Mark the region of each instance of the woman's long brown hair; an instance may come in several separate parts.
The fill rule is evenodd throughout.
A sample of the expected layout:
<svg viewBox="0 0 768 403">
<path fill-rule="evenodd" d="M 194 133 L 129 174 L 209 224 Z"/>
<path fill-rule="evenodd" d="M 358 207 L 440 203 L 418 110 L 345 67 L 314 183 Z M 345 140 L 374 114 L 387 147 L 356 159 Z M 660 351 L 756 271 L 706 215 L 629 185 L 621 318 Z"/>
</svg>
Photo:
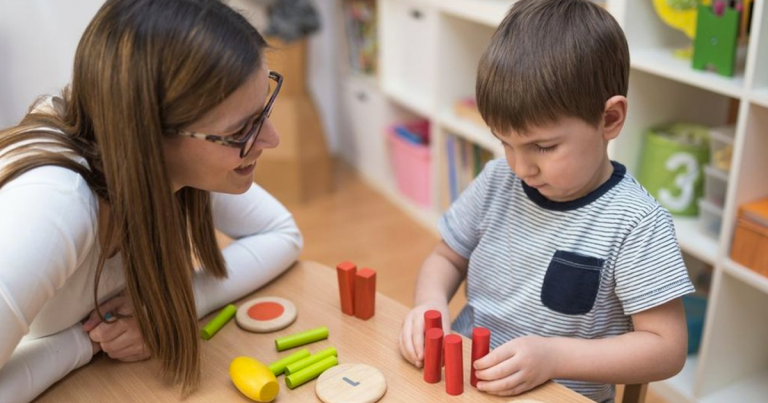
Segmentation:
<svg viewBox="0 0 768 403">
<path fill-rule="evenodd" d="M 99 279 L 112 244 L 122 253 L 126 289 L 134 304 L 134 314 L 152 356 L 159 359 L 163 370 L 187 393 L 200 382 L 200 348 L 192 279 L 193 274 L 192 253 L 208 272 L 217 277 L 226 277 L 226 268 L 215 238 L 208 192 L 189 188 L 173 193 L 166 171 L 162 145 L 163 137 L 199 119 L 231 94 L 262 66 L 262 51 L 267 46 L 261 35 L 241 16 L 218 0 L 107 0 L 84 32 L 77 50 L 71 85 L 56 100 L 56 113 L 29 113 L 19 125 L 0 132 L 0 156 L 11 161 L 0 173 L 0 187 L 32 169 L 47 165 L 56 165 L 75 171 L 83 177 L 97 196 L 109 205 L 111 217 L 101 238 L 107 240 L 98 263 L 94 300 L 96 305 Z M 88 168 L 72 160 L 75 155 L 85 157 Z M 64 134 L 51 133 L 43 128 L 55 128 Z M 56 144 L 59 150 L 51 150 L 50 144 Z"/>
</svg>

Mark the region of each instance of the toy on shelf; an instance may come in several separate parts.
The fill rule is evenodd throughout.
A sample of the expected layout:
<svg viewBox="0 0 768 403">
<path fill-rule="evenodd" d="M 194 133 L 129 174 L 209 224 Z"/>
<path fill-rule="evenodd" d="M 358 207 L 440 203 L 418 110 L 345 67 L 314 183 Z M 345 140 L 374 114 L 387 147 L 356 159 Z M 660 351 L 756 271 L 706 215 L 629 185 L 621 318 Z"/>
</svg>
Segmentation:
<svg viewBox="0 0 768 403">
<path fill-rule="evenodd" d="M 214 336 L 225 324 L 235 316 L 237 309 L 235 305 L 229 304 L 220 311 L 218 315 L 211 320 L 202 328 L 200 332 L 203 339 L 208 340 Z"/>
<path fill-rule="evenodd" d="M 653 5 L 657 14 L 664 23 L 671 27 L 684 33 L 689 39 L 693 40 L 696 36 L 697 26 L 696 22 L 699 3 L 708 5 L 711 1 L 687 0 L 653 0 Z M 674 54 L 678 57 L 687 59 L 691 58 L 692 50 L 690 46 L 685 49 L 676 50 Z"/>
<path fill-rule="evenodd" d="M 697 33 L 694 41 L 693 68 L 698 70 L 711 69 L 721 75 L 730 77 L 734 75 L 738 42 L 740 13 L 737 9 L 725 6 L 724 0 L 716 0 L 714 8 L 700 5 L 698 9 L 697 22 Z"/>
<path fill-rule="evenodd" d="M 259 402 L 270 402 L 275 399 L 279 391 L 279 386 L 275 376 L 272 371 L 259 361 L 249 357 L 242 356 L 236 358 L 231 362 L 229 370 L 230 376 L 234 384 L 239 391 L 252 400 Z"/>
<path fill-rule="evenodd" d="M 297 311 L 295 305 L 291 302 L 283 298 L 275 297 L 260 297 L 247 302 L 242 305 L 237 309 L 236 320 L 238 325 L 242 328 L 249 331 L 259 333 L 264 333 L 276 331 L 285 328 L 294 322 L 297 316 Z"/>
<path fill-rule="evenodd" d="M 371 366 L 363 364 L 343 364 L 327 370 L 318 378 L 315 389 L 316 396 L 324 403 L 346 403 L 350 402 L 361 403 L 374 403 L 383 397 L 387 389 L 387 382 L 382 372 Z"/>
</svg>

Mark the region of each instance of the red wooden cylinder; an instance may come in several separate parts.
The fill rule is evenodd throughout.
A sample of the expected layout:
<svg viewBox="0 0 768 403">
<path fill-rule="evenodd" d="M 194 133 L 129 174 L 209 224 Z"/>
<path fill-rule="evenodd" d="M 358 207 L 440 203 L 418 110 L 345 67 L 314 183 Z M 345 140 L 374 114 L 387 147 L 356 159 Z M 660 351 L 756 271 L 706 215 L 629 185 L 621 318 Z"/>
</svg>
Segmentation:
<svg viewBox="0 0 768 403">
<path fill-rule="evenodd" d="M 425 327 L 424 326 L 425 332 L 432 328 L 438 328 L 442 330 L 442 320 L 440 311 L 436 310 L 429 310 L 424 313 Z"/>
<path fill-rule="evenodd" d="M 472 334 L 471 371 L 470 384 L 476 388 L 478 380 L 475 373 L 474 362 L 488 354 L 490 347 L 490 332 L 487 328 L 481 327 L 475 327 Z"/>
<path fill-rule="evenodd" d="M 463 365 L 462 340 L 459 335 L 452 334 L 444 337 L 445 365 L 446 392 L 450 395 L 456 396 L 463 393 Z"/>
<path fill-rule="evenodd" d="M 426 338 L 426 331 L 432 328 L 436 328 L 443 329 L 442 324 L 442 316 L 439 310 L 429 310 L 424 313 L 424 318 L 425 324 L 424 328 L 425 340 Z M 441 367 L 445 366 L 444 365 L 444 359 L 441 355 Z"/>
<path fill-rule="evenodd" d="M 424 380 L 428 383 L 438 383 L 441 379 L 441 365 L 443 345 L 443 331 L 437 328 L 427 329 L 425 337 L 424 373 Z"/>
</svg>

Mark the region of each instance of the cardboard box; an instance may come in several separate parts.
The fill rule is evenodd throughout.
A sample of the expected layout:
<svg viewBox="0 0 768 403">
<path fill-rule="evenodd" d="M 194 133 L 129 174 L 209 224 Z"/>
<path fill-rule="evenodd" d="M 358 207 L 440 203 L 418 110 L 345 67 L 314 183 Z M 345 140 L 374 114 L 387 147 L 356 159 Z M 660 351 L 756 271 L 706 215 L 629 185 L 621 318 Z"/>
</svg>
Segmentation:
<svg viewBox="0 0 768 403">
<path fill-rule="evenodd" d="M 763 275 L 768 276 L 768 198 L 760 201 L 743 205 L 740 209 L 731 249 L 731 257 L 734 261 L 743 265 Z"/>
<path fill-rule="evenodd" d="M 274 38 L 267 39 L 274 48 L 266 52 L 268 68 L 283 73 L 284 82 L 273 109 L 270 120 L 280 135 L 280 144 L 277 148 L 265 150 L 258 162 L 255 172 L 255 181 L 280 200 L 285 202 L 302 203 L 320 195 L 329 193 L 332 189 L 332 160 L 327 148 L 319 114 L 306 88 L 306 39 L 286 44 Z"/>
</svg>

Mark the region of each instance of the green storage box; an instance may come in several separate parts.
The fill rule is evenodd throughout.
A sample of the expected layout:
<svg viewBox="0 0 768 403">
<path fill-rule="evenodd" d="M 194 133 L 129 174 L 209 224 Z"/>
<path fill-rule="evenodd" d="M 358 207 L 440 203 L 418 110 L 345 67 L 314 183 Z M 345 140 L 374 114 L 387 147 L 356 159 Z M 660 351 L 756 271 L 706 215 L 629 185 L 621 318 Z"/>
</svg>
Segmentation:
<svg viewBox="0 0 768 403">
<path fill-rule="evenodd" d="M 651 129 L 644 134 L 643 149 L 638 175 L 638 179 L 647 190 L 666 208 L 673 214 L 694 216 L 698 214 L 698 199 L 703 196 L 704 173 L 704 167 L 709 161 L 710 156 L 709 139 L 709 129 L 704 126 L 682 123 L 677 123 L 670 125 Z"/>
</svg>

